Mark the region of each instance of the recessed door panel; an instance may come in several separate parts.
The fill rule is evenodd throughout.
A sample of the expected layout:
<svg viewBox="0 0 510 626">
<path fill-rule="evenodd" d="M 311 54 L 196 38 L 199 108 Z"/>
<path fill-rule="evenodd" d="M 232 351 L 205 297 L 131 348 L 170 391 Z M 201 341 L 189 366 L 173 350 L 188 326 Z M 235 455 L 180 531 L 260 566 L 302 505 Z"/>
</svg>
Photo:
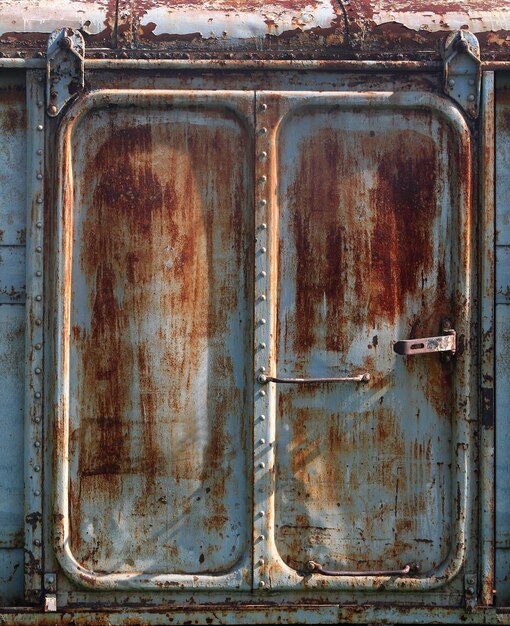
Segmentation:
<svg viewBox="0 0 510 626">
<path fill-rule="evenodd" d="M 65 422 L 67 455 L 61 467 L 67 499 L 60 502 L 67 527 L 66 558 L 77 563 L 74 573 L 101 586 L 155 588 L 159 579 L 174 580 L 182 585 L 243 586 L 248 580 L 250 510 L 249 431 L 251 360 L 252 247 L 250 243 L 252 171 L 247 99 L 189 98 L 167 94 L 139 104 L 133 95 L 118 96 L 117 106 L 104 107 L 96 98 L 72 126 L 65 140 L 67 186 L 63 200 L 65 227 L 63 237 L 65 294 L 63 301 L 63 363 L 68 366 Z"/>
</svg>

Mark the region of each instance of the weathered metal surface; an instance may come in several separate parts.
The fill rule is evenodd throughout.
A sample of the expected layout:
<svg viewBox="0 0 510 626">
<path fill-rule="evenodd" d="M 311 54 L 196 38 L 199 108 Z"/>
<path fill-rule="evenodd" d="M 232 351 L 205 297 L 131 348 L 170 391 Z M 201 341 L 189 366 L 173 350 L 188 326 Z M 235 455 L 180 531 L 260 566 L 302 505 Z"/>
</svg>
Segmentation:
<svg viewBox="0 0 510 626">
<path fill-rule="evenodd" d="M 480 230 L 481 234 L 480 249 L 480 306 L 481 310 L 479 339 L 480 359 L 480 407 L 479 411 L 481 424 L 480 439 L 480 566 L 480 602 L 486 606 L 493 605 L 495 582 L 495 415 L 494 390 L 495 306 L 494 302 L 495 278 L 495 200 L 494 195 L 495 173 L 495 88 L 494 73 L 488 72 L 483 74 L 481 97 L 481 129 L 482 141 L 480 149 Z"/>
<path fill-rule="evenodd" d="M 508 58 L 510 46 L 510 8 L 500 2 L 478 0 L 468 3 L 446 0 L 441 3 L 379 0 L 375 2 L 330 0 L 273 0 L 263 3 L 252 0 L 214 0 L 206 4 L 193 0 L 128 0 L 117 3 L 113 0 L 101 2 L 51 0 L 35 3 L 4 0 L 0 4 L 0 48 L 7 53 L 31 54 L 44 49 L 45 39 L 53 29 L 66 27 L 81 28 L 87 39 L 87 47 L 95 48 L 98 55 L 109 54 L 108 48 L 128 57 L 155 52 L 203 54 L 213 51 L 226 57 L 241 51 L 279 56 L 288 53 L 322 56 L 378 55 L 383 56 L 399 54 L 439 58 L 441 42 L 449 31 L 468 29 L 480 37 L 485 58 Z"/>
<path fill-rule="evenodd" d="M 2 399 L 1 420 L 3 432 L 0 442 L 0 553 L 2 548 L 21 548 L 23 544 L 23 443 L 22 428 L 24 391 L 23 386 L 23 373 L 24 365 L 20 357 L 24 348 L 24 306 L 0 304 L 0 335 L 1 339 L 0 358 L 0 379 L 2 383 Z M 0 577 L 5 575 L 0 569 Z"/>
<path fill-rule="evenodd" d="M 22 357 L 24 349 L 25 293 L 25 209 L 24 170 L 26 147 L 25 127 L 26 121 L 23 75 L 14 73 L 9 76 L 1 75 L 0 80 L 0 317 L 0 376 L 2 397 L 0 415 L 2 434 L 0 438 L 0 605 L 18 604 L 23 598 L 23 548 L 24 542 L 23 523 L 23 451 L 24 365 Z"/>
<path fill-rule="evenodd" d="M 498 606 L 508 606 L 510 602 L 510 579 L 508 566 L 510 561 L 510 488 L 508 478 L 510 439 L 510 423 L 508 419 L 508 408 L 510 404 L 510 365 L 509 356 L 510 334 L 510 278 L 507 273 L 510 262 L 510 187 L 508 173 L 510 169 L 510 81 L 508 75 L 499 76 L 496 82 L 495 142 L 496 151 L 495 176 L 495 204 L 496 256 L 496 285 L 495 330 L 496 342 L 495 365 L 495 382 L 496 476 L 496 587 L 498 591 L 496 602 Z"/>
<path fill-rule="evenodd" d="M 58 296 L 55 425 L 55 547 L 64 571 L 79 583 L 99 588 L 163 589 L 167 587 L 246 587 L 250 584 L 248 531 L 250 503 L 248 410 L 252 386 L 250 352 L 252 247 L 249 243 L 252 180 L 250 150 L 253 97 L 248 93 L 132 92 L 112 91 L 86 97 L 63 123 L 59 145 Z"/>
<path fill-rule="evenodd" d="M 8 304 L 13 303 L 24 304 L 25 300 L 26 290 L 25 285 L 26 281 L 25 270 L 25 246 L 0 246 L 0 304 Z"/>
<path fill-rule="evenodd" d="M 456 576 L 464 562 L 472 456 L 475 444 L 469 405 L 472 361 L 469 353 L 471 278 L 470 190 L 471 182 L 470 131 L 455 107 L 445 99 L 416 94 L 285 94 L 257 93 L 259 124 L 257 155 L 260 182 L 257 245 L 266 250 L 256 271 L 258 302 L 255 322 L 258 371 L 264 366 L 267 375 L 317 377 L 370 370 L 372 380 L 366 385 L 337 385 L 326 388 L 273 386 L 256 391 L 256 421 L 267 415 L 254 439 L 263 441 L 256 466 L 256 509 L 266 512 L 257 523 L 262 532 L 254 554 L 260 582 L 273 588 L 422 589 L 441 586 Z M 399 359 L 391 349 L 396 337 L 434 333 L 445 316 L 453 320 L 459 337 L 456 363 L 444 364 L 434 354 L 417 359 Z M 364 569 L 394 569 L 410 561 L 421 563 L 420 577 L 362 577 Z M 360 575 L 335 579 L 303 574 L 310 558 L 330 569 L 360 570 Z"/>
</svg>

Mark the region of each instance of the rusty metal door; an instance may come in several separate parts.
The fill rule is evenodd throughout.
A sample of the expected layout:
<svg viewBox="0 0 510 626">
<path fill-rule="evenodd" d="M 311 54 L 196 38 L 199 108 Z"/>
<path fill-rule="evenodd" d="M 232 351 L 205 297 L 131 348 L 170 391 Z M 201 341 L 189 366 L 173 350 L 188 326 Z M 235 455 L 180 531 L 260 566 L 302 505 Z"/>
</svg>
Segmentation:
<svg viewBox="0 0 510 626">
<path fill-rule="evenodd" d="M 246 589 L 251 587 L 251 399 L 253 394 L 251 344 L 253 273 L 253 93 L 151 91 L 100 91 L 86 96 L 72 108 L 60 125 L 58 149 L 56 363 L 54 502 L 54 545 L 59 563 L 72 582 L 94 589 L 170 590 L 191 588 Z"/>
<path fill-rule="evenodd" d="M 471 295 L 471 137 L 466 121 L 453 103 L 436 95 L 415 93 L 262 93 L 257 93 L 257 225 L 255 349 L 258 382 L 255 392 L 255 582 L 259 587 L 382 590 L 427 590 L 447 584 L 466 566 L 468 518 L 475 447 L 471 425 L 473 356 L 468 346 L 474 304 Z M 447 335 L 454 328 L 457 340 L 447 339 L 449 352 L 399 355 L 413 345 L 396 342 Z M 420 353 L 431 346 L 426 340 L 414 342 Z M 309 379 L 334 378 L 326 383 Z"/>
</svg>

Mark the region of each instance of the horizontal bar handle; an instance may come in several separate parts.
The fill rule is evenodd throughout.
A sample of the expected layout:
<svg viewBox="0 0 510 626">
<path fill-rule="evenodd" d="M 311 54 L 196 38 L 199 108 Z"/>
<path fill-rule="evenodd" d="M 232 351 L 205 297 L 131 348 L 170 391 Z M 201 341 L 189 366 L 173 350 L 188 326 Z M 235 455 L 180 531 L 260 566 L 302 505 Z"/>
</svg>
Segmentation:
<svg viewBox="0 0 510 626">
<path fill-rule="evenodd" d="M 270 382 L 288 384 L 300 384 L 323 383 L 350 382 L 360 382 L 365 383 L 369 382 L 371 377 L 369 373 L 365 373 L 360 375 L 349 377 L 311 378 L 286 378 L 274 377 L 263 374 L 258 375 L 257 379 L 260 384 L 266 384 Z"/>
<path fill-rule="evenodd" d="M 338 571 L 328 570 L 318 563 L 314 561 L 308 561 L 306 565 L 309 572 L 328 576 L 395 576 L 410 575 L 419 573 L 420 567 L 418 563 L 412 563 L 405 565 L 402 569 L 396 570 L 378 570 L 356 571 L 348 571 L 344 570 Z"/>
</svg>

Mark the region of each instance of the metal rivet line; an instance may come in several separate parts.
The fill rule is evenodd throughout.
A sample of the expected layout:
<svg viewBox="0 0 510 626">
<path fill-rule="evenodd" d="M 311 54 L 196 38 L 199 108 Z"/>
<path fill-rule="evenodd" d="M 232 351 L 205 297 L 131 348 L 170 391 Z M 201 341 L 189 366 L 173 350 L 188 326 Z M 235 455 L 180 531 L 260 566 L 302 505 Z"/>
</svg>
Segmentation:
<svg viewBox="0 0 510 626">
<path fill-rule="evenodd" d="M 42 375 L 44 369 L 43 351 L 44 261 L 43 249 L 44 245 L 44 188 L 45 154 L 44 111 L 42 107 L 44 100 L 44 72 L 32 70 L 27 72 L 27 172 L 27 197 L 26 286 L 27 292 L 26 311 L 25 432 L 24 448 L 25 452 L 25 556 L 25 596 L 27 601 L 34 602 L 39 600 L 42 587 L 43 558 L 42 505 L 43 479 L 43 456 L 44 444 L 42 423 L 44 393 Z"/>
</svg>

